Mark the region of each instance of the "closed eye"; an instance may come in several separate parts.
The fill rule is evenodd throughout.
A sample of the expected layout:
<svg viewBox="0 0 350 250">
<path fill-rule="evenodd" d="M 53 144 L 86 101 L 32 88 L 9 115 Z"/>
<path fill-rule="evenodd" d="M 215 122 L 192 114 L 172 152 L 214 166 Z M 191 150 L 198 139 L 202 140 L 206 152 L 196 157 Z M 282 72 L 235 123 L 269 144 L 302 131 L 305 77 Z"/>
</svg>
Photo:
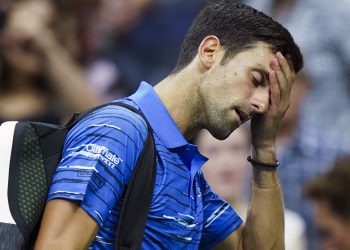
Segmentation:
<svg viewBox="0 0 350 250">
<path fill-rule="evenodd" d="M 257 71 L 253 71 L 252 74 L 252 80 L 253 84 L 257 87 L 257 86 L 261 86 L 263 83 L 264 79 L 263 75 L 259 72 Z"/>
<path fill-rule="evenodd" d="M 252 80 L 253 84 L 257 87 L 262 85 L 261 81 L 258 80 L 254 77 L 252 77 Z"/>
<path fill-rule="evenodd" d="M 268 85 L 268 77 L 269 79 L 268 73 L 262 70 L 258 69 L 257 69 L 253 71 L 252 72 L 252 81 L 255 86 L 264 86 Z"/>
</svg>

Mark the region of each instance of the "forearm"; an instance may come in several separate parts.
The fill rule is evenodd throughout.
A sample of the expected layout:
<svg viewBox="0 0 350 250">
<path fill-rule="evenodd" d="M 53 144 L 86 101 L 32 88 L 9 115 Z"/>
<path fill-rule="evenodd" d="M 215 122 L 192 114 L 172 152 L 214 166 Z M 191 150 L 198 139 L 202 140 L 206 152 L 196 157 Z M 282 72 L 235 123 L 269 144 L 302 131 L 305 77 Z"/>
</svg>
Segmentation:
<svg viewBox="0 0 350 250">
<path fill-rule="evenodd" d="M 97 229 L 93 230 L 86 230 L 82 228 L 78 229 L 74 227 L 81 222 L 73 219 L 71 222 L 67 223 L 65 229 L 61 232 L 56 234 L 52 234 L 48 233 L 45 237 L 39 237 L 35 244 L 35 250 L 44 250 L 48 249 L 53 250 L 63 250 L 61 249 L 70 250 L 80 250 L 87 249 L 93 240 L 97 232 Z"/>
<path fill-rule="evenodd" d="M 51 32 L 46 32 L 41 38 L 40 44 L 43 51 L 46 62 L 47 73 L 49 78 L 52 79 L 54 89 L 58 92 L 60 96 L 69 107 L 71 107 L 72 111 L 81 111 L 100 104 L 103 103 L 102 97 L 95 92 L 89 85 L 82 70 L 75 62 L 71 56 L 56 40 L 54 36 Z"/>
<path fill-rule="evenodd" d="M 57 199 L 49 202 L 46 207 L 40 227 L 40 230 L 34 248 L 35 250 L 48 249 L 56 250 L 65 249 L 69 250 L 82 249 L 87 249 L 93 240 L 98 230 L 98 226 L 92 217 L 91 217 L 75 203 L 69 201 Z"/>
<path fill-rule="evenodd" d="M 250 203 L 249 209 L 243 234 L 243 249 L 274 249 L 279 250 L 284 249 L 284 209 L 281 189 L 278 176 L 276 171 L 270 171 L 257 169 L 253 167 L 252 185 Z M 272 163 L 276 161 L 275 156 L 274 149 L 262 152 L 253 152 L 253 158 L 259 161 L 267 163 Z"/>
</svg>

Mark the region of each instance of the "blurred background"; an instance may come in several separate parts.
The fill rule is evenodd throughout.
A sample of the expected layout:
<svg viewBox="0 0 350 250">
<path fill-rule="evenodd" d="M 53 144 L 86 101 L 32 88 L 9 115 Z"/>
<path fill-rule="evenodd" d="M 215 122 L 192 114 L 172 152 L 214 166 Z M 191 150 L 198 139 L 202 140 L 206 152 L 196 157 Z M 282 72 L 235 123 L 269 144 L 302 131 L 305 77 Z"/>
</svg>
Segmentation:
<svg viewBox="0 0 350 250">
<path fill-rule="evenodd" d="M 193 19 L 200 9 L 205 4 L 204 0 L 17 0 L 0 0 L 0 123 L 7 120 L 35 120 L 60 124 L 64 123 L 73 111 L 81 111 L 108 101 L 129 95 L 135 91 L 142 79 L 154 85 L 171 72 L 175 64 L 182 40 Z M 322 249 L 322 241 L 314 222 L 314 215 L 311 203 L 302 197 L 302 186 L 309 180 L 321 174 L 339 157 L 350 152 L 350 33 L 348 29 L 350 22 L 350 0 L 327 1 L 323 0 L 247 0 L 242 2 L 252 6 L 268 14 L 288 28 L 303 52 L 305 61 L 305 68 L 299 75 L 293 91 L 293 101 L 281 129 L 277 143 L 278 155 L 281 165 L 279 171 L 283 188 L 286 208 L 294 214 L 302 227 L 304 243 L 292 249 Z M 216 187 L 217 192 L 232 192 L 232 197 L 238 197 L 236 193 L 249 194 L 249 188 L 247 175 L 237 171 L 231 173 L 233 177 L 225 181 L 235 183 L 233 189 Z M 250 153 L 237 146 L 233 161 L 242 162 L 240 158 Z M 244 217 L 245 205 L 241 203 L 230 201 Z M 205 173 L 210 184 L 215 185 L 214 174 L 209 171 Z M 296 234 L 298 229 L 291 227 L 287 233 Z M 215 160 L 214 165 L 219 165 L 221 158 L 211 157 Z"/>
</svg>

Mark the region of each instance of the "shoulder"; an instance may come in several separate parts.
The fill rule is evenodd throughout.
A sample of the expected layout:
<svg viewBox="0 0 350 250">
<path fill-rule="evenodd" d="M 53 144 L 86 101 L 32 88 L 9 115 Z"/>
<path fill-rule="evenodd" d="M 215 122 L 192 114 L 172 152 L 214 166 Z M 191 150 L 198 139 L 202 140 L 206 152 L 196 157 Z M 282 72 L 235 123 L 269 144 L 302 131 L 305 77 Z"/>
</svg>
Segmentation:
<svg viewBox="0 0 350 250">
<path fill-rule="evenodd" d="M 127 159 L 137 159 L 138 153 L 141 152 L 148 134 L 147 123 L 140 115 L 124 107 L 113 105 L 108 105 L 97 110 L 89 114 L 75 125 L 69 132 L 65 140 L 64 151 L 70 149 L 68 151 L 88 145 L 97 145 L 100 147 L 105 147 L 115 151 L 119 151 L 119 154 L 124 156 L 128 155 Z"/>
<path fill-rule="evenodd" d="M 101 108 L 93 112 L 83 119 L 80 123 L 93 123 L 98 122 L 96 123 L 107 122 L 113 124 L 125 125 L 123 126 L 125 127 L 129 126 L 134 127 L 147 128 L 146 122 L 141 116 L 141 115 L 125 107 L 115 104 L 111 104 Z M 137 106 L 130 103 L 124 103 L 138 110 L 139 110 Z"/>
<path fill-rule="evenodd" d="M 144 140 L 147 135 L 147 124 L 143 117 L 139 114 L 127 108 L 120 106 L 111 104 L 101 108 L 89 114 L 74 126 L 69 133 L 69 136 L 78 136 L 87 132 L 96 132 L 104 134 L 112 133 L 111 135 L 116 133 L 118 134 L 123 133 L 131 137 L 139 137 Z M 136 105 L 131 105 L 135 108 L 138 109 Z"/>
</svg>

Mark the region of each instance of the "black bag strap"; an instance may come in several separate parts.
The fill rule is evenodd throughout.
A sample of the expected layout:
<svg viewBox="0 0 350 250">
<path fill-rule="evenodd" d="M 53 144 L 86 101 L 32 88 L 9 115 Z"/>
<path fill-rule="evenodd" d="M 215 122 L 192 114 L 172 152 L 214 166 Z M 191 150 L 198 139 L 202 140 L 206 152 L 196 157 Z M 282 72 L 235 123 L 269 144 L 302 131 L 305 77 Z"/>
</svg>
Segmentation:
<svg viewBox="0 0 350 250">
<path fill-rule="evenodd" d="M 147 119 L 141 111 L 132 106 L 122 102 L 111 102 L 99 106 L 82 113 L 76 113 L 68 123 L 67 126 L 70 129 L 81 120 L 97 110 L 107 106 L 114 105 L 126 108 L 141 116 L 147 125 L 148 131 L 147 137 L 144 144 L 143 149 L 140 154 L 126 190 L 117 228 L 116 242 L 116 249 L 121 250 L 137 250 L 141 249 L 144 231 L 153 195 L 153 191 L 156 175 L 156 155 L 155 144 L 153 135 L 153 131 Z"/>
<path fill-rule="evenodd" d="M 67 125 L 70 129 L 79 121 L 86 117 L 93 112 L 103 107 L 112 105 L 121 106 L 130 110 L 140 115 L 147 124 L 148 130 L 148 134 L 144 144 L 143 150 L 140 154 L 126 190 L 117 228 L 116 243 L 116 249 L 121 250 L 137 250 L 141 249 L 144 231 L 153 195 L 153 191 L 156 174 L 156 155 L 155 144 L 153 135 L 153 131 L 148 121 L 141 111 L 132 106 L 122 102 L 110 102 L 89 110 L 80 114 L 76 114 Z"/>
<path fill-rule="evenodd" d="M 153 130 L 144 115 L 137 110 L 123 103 L 119 103 L 123 106 L 130 109 L 136 113 L 140 114 L 146 122 L 148 127 L 148 133 L 142 152 L 141 152 L 134 170 L 126 190 L 118 224 L 116 240 L 116 249 L 121 250 L 137 250 L 141 249 L 144 231 L 153 195 L 153 190 L 156 174 L 156 157 L 155 144 L 153 136 Z"/>
<path fill-rule="evenodd" d="M 150 125 L 145 117 L 139 110 L 132 106 L 122 102 L 118 101 L 119 102 L 111 102 L 100 105 L 87 110 L 86 111 L 74 113 L 74 114 L 71 119 L 67 122 L 66 127 L 70 128 L 69 129 L 76 125 L 77 123 L 89 115 L 98 110 L 105 107 L 113 105 L 117 106 L 121 106 L 130 110 L 138 114 L 144 119 L 147 124 L 148 127 Z"/>
</svg>

